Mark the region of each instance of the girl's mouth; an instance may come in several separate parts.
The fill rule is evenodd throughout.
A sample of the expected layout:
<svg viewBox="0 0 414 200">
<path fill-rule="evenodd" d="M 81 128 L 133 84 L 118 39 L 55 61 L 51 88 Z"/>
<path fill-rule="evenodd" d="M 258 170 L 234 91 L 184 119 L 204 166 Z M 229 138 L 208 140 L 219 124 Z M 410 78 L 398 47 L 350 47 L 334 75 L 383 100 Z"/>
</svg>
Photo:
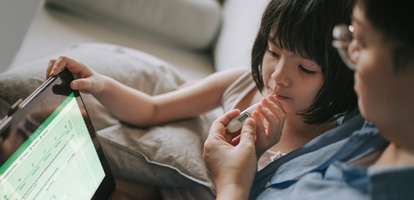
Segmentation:
<svg viewBox="0 0 414 200">
<path fill-rule="evenodd" d="M 277 100 L 282 101 L 287 99 L 289 98 L 284 96 L 278 95 L 276 94 L 275 96 Z"/>
<path fill-rule="evenodd" d="M 272 94 L 276 99 L 280 101 L 288 99 L 289 97 L 281 95 L 275 92 L 274 91 L 273 89 L 269 88 L 267 88 L 266 93 L 266 95 Z"/>
</svg>

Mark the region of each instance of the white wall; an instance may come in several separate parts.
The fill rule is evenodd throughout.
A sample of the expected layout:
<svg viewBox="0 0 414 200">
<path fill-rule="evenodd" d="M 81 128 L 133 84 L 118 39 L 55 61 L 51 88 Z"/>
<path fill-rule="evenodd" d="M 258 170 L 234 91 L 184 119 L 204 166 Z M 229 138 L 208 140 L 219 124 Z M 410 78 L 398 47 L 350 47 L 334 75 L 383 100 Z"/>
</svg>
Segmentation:
<svg viewBox="0 0 414 200">
<path fill-rule="evenodd" d="M 0 0 L 0 73 L 4 71 L 8 68 L 14 57 L 14 56 L 19 49 L 23 39 L 35 13 L 42 0 Z"/>
</svg>

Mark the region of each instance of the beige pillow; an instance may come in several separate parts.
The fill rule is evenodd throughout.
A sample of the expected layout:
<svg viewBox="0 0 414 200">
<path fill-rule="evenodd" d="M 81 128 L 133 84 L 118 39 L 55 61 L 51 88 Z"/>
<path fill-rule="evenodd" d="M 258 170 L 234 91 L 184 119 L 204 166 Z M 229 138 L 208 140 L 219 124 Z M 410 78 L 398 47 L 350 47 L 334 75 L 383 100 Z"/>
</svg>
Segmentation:
<svg viewBox="0 0 414 200">
<path fill-rule="evenodd" d="M 217 114 L 213 113 L 208 113 L 197 118 L 146 128 L 131 127 L 121 122 L 111 114 L 91 95 L 81 94 L 88 112 L 99 137 L 109 164 L 115 176 L 136 182 L 154 184 L 166 186 L 188 186 L 200 184 L 208 187 L 212 186 L 202 156 L 202 148 L 204 137 Z M 47 65 L 50 58 L 65 55 L 82 60 L 99 73 L 107 75 L 127 85 L 140 90 L 149 94 L 158 94 L 176 89 L 184 80 L 178 71 L 167 63 L 148 54 L 132 49 L 106 44 L 88 44 L 74 45 L 51 57 L 32 62 L 20 67 L 10 69 L 4 73 L 0 74 L 0 115 L 4 116 L 11 104 L 19 98 L 24 98 L 43 82 Z"/>
<path fill-rule="evenodd" d="M 182 45 L 196 49 L 205 49 L 211 46 L 220 28 L 221 22 L 221 4 L 215 0 L 136 0 L 46 0 L 47 4 L 69 11 L 78 16 L 84 18 L 91 18 L 100 20 L 105 23 L 113 22 L 133 27 L 137 29 L 146 31 L 160 35 Z"/>
</svg>

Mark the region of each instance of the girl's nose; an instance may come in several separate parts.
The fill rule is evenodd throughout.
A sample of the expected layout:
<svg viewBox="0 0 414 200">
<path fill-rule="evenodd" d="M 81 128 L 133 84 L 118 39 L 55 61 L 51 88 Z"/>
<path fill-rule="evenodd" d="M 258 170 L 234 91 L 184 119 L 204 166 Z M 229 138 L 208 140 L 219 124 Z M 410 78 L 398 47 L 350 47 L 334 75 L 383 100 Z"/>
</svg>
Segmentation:
<svg viewBox="0 0 414 200">
<path fill-rule="evenodd" d="M 269 81 L 273 81 L 278 85 L 284 86 L 286 87 L 290 85 L 291 83 L 289 68 L 288 63 L 281 61 L 276 64 L 275 69 L 271 76 L 271 78 L 272 80 Z"/>
</svg>

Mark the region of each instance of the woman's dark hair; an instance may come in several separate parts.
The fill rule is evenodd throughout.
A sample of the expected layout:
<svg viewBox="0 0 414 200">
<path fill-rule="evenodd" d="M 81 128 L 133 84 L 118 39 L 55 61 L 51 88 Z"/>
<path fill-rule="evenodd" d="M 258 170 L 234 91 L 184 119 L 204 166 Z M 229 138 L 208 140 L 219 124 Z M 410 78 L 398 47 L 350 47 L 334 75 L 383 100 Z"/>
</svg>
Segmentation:
<svg viewBox="0 0 414 200">
<path fill-rule="evenodd" d="M 332 30 L 335 25 L 343 23 L 350 24 L 350 18 L 355 1 L 349 0 L 272 0 L 267 7 L 262 17 L 260 28 L 252 49 L 252 61 L 251 65 L 253 77 L 259 90 L 262 91 L 264 86 L 262 74 L 262 61 L 265 53 L 268 47 L 268 40 L 271 39 L 279 43 L 281 48 L 296 53 L 317 63 L 321 68 L 324 79 L 324 83 L 318 93 L 314 102 L 306 112 L 297 114 L 304 116 L 305 122 L 309 124 L 319 124 L 334 120 L 336 115 L 346 115 L 357 109 L 357 97 L 353 89 L 354 79 L 352 71 L 348 69 L 339 56 L 336 50 L 331 46 L 332 38 Z M 274 33 L 273 38 L 269 38 L 270 32 Z"/>
<path fill-rule="evenodd" d="M 413 54 L 414 56 L 414 15 L 412 14 L 414 7 L 414 1 L 410 0 L 384 1 L 386 0 L 358 0 L 357 4 L 363 11 L 367 20 L 372 24 L 373 28 L 380 32 L 383 36 L 384 39 L 392 44 L 391 49 L 391 55 L 395 71 L 408 66 L 414 62 Z"/>
</svg>

